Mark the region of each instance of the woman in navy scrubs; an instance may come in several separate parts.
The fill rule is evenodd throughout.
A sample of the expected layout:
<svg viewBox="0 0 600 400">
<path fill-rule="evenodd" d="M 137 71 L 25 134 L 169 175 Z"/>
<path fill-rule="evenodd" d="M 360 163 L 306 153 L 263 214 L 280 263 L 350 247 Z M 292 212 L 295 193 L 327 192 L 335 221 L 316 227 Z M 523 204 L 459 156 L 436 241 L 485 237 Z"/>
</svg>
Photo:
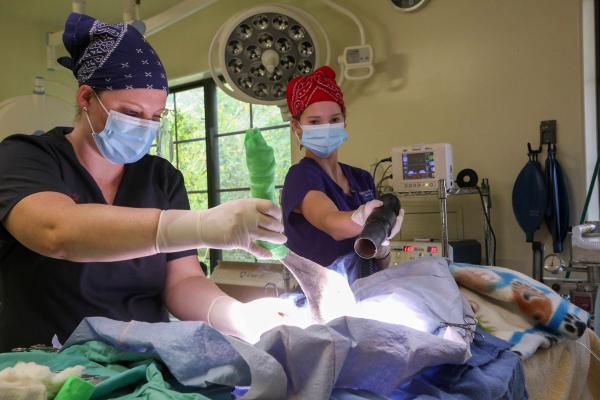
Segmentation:
<svg viewBox="0 0 600 400">
<path fill-rule="evenodd" d="M 0 353 L 18 347 L 51 343 L 55 334 L 59 341 L 65 341 L 85 316 L 102 316 L 123 321 L 136 320 L 150 322 L 168 321 L 168 312 L 181 319 L 206 321 L 218 330 L 254 341 L 260 333 L 283 322 L 281 303 L 274 299 L 242 304 L 227 296 L 202 273 L 195 249 L 205 247 L 225 249 L 240 248 L 265 258 L 271 253 L 253 244 L 256 239 L 285 243 L 279 209 L 269 201 L 252 199 L 229 202 L 208 210 L 190 211 L 182 174 L 166 161 L 147 153 L 157 133 L 167 94 L 167 78 L 159 58 L 140 33 L 126 24 L 106 24 L 87 16 L 73 13 L 67 19 L 63 39 L 71 58 L 58 59 L 60 63 L 72 70 L 79 84 L 76 100 L 81 113 L 73 128 L 56 128 L 40 136 L 14 135 L 0 143 L 0 337 Z"/>
<path fill-rule="evenodd" d="M 292 116 L 291 127 L 305 151 L 305 157 L 297 164 L 291 167 L 286 177 L 282 194 L 282 205 L 287 245 L 291 250 L 326 267 L 339 257 L 353 252 L 354 241 L 371 212 L 382 203 L 378 200 L 373 177 L 365 170 L 338 162 L 338 149 L 348 138 L 345 128 L 346 112 L 342 92 L 335 81 L 335 72 L 325 65 L 307 76 L 294 78 L 287 86 L 287 103 Z M 387 266 L 389 262 L 389 246 L 382 246 L 375 257 L 380 266 Z M 399 232 L 403 215 L 401 211 L 391 236 Z"/>
</svg>

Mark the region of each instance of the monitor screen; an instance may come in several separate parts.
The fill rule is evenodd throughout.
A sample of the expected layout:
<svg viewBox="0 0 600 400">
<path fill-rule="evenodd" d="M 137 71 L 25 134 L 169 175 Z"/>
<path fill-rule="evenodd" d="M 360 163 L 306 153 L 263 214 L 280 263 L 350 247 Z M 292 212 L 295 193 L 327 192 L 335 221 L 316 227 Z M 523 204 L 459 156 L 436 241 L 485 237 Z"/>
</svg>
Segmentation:
<svg viewBox="0 0 600 400">
<path fill-rule="evenodd" d="M 407 153 L 405 152 L 402 156 L 403 178 L 406 180 L 429 179 L 434 178 L 435 170 L 434 152 Z"/>
</svg>

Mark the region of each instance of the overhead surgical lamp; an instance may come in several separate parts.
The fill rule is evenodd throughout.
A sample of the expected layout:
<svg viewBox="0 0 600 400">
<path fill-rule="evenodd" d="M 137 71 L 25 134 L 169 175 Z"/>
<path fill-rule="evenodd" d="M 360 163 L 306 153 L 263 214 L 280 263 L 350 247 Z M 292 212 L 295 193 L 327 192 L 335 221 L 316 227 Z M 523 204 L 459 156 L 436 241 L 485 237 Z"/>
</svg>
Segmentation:
<svg viewBox="0 0 600 400">
<path fill-rule="evenodd" d="M 209 48 L 209 67 L 211 75 L 216 83 L 224 92 L 241 101 L 267 105 L 284 105 L 286 100 L 285 90 L 288 82 L 296 76 L 309 74 L 321 63 L 328 63 L 330 56 L 329 40 L 320 24 L 309 14 L 295 7 L 287 5 L 271 5 L 252 8 L 234 16 L 219 29 L 213 39 Z M 313 27 L 317 28 L 326 47 L 325 56 L 322 56 L 318 38 Z M 217 65 L 219 69 L 215 68 L 215 58 Z M 224 77 L 221 81 L 219 74 Z"/>
<path fill-rule="evenodd" d="M 286 85 L 294 77 L 308 74 L 320 66 L 330 64 L 331 48 L 328 36 L 323 27 L 313 16 L 299 8 L 288 5 L 276 4 L 257 7 L 243 11 L 232 17 L 217 31 L 209 47 L 208 63 L 211 76 L 217 85 L 227 94 L 241 101 L 257 104 L 280 106 L 286 120 Z M 363 26 L 353 13 L 330 0 L 321 0 L 330 7 L 352 19 L 359 29 L 361 45 L 346 47 L 337 60 L 341 70 L 338 76 L 338 85 L 342 84 L 344 79 L 353 80 L 366 79 L 373 75 L 373 50 L 366 42 Z M 323 54 L 319 43 L 325 44 Z"/>
</svg>

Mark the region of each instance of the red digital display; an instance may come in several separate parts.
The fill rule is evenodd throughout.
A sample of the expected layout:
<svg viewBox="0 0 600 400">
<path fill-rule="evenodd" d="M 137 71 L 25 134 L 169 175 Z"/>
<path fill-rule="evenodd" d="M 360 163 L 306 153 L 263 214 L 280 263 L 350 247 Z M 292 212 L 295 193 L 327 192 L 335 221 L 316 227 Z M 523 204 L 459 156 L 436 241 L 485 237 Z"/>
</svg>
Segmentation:
<svg viewBox="0 0 600 400">
<path fill-rule="evenodd" d="M 435 246 L 430 246 L 432 247 L 428 247 L 428 252 L 432 253 L 433 254 L 437 253 L 437 247 Z"/>
<path fill-rule="evenodd" d="M 403 247 L 403 251 L 408 252 L 414 251 L 413 250 L 413 246 L 406 245 Z"/>
</svg>

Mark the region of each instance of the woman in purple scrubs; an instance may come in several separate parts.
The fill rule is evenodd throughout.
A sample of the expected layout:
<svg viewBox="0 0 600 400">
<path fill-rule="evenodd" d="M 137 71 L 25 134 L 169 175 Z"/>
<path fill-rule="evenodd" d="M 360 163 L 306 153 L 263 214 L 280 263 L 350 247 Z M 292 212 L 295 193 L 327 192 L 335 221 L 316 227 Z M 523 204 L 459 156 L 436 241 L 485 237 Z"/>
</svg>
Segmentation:
<svg viewBox="0 0 600 400">
<path fill-rule="evenodd" d="M 361 231 L 369 214 L 382 203 L 378 200 L 373 177 L 365 170 L 338 162 L 338 147 L 349 138 L 345 130 L 345 109 L 342 92 L 335 82 L 335 71 L 324 65 L 309 75 L 295 78 L 287 85 L 287 103 L 292 116 L 291 127 L 305 151 L 305 157 L 290 169 L 286 177 L 282 194 L 282 204 L 285 232 L 288 238 L 287 245 L 291 250 L 324 266 L 328 266 L 339 257 L 352 252 L 355 239 Z M 378 265 L 386 267 L 389 263 L 389 246 L 382 246 L 376 257 Z M 390 238 L 400 231 L 403 214 L 402 210 Z"/>
</svg>

